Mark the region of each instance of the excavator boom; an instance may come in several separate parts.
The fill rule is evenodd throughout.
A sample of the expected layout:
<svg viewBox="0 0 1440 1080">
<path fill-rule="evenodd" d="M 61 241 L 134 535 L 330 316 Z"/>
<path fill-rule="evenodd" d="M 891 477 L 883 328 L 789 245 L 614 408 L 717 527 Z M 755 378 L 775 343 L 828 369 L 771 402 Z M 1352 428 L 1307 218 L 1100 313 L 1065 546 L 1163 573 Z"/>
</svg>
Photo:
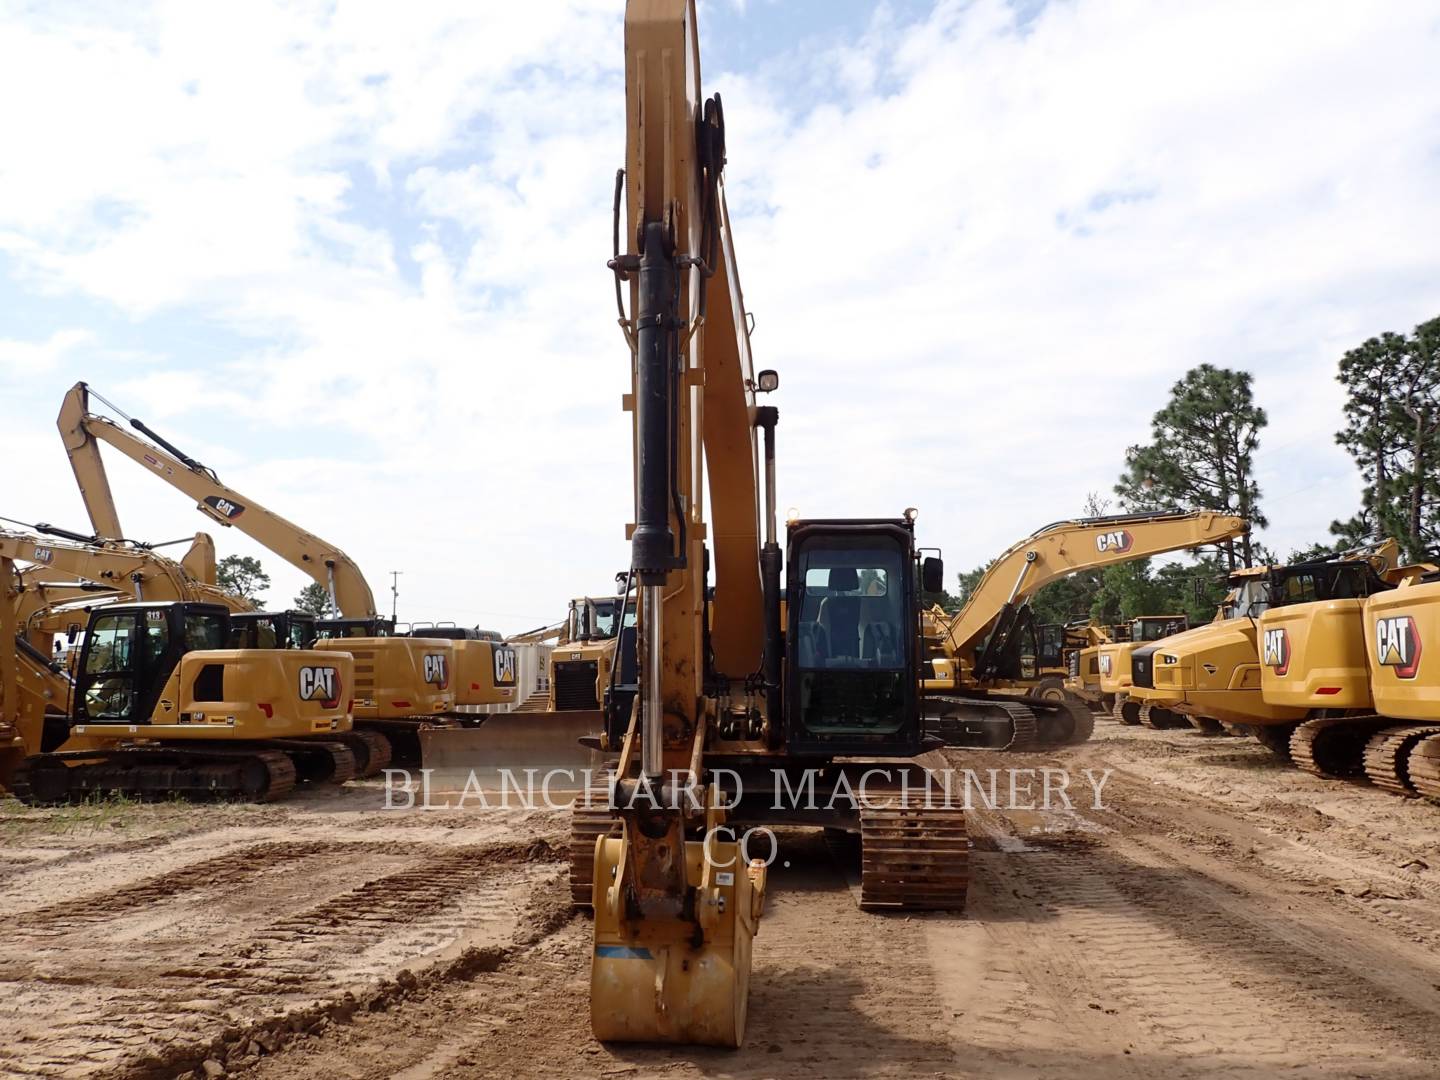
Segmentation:
<svg viewBox="0 0 1440 1080">
<path fill-rule="evenodd" d="M 130 418 L 130 424 L 150 438 L 137 436 L 112 420 L 89 411 L 91 389 L 80 381 L 65 395 L 57 424 L 94 528 L 103 538 L 120 539 L 120 527 L 98 445 L 103 440 L 198 502 L 196 508 L 222 525 L 236 527 L 325 586 L 338 610 L 346 617 L 372 619 L 377 615 L 372 591 L 357 565 L 344 552 L 221 482 L 213 471 L 169 444 L 138 420 Z"/>
<path fill-rule="evenodd" d="M 1077 572 L 1189 548 L 1219 543 L 1242 535 L 1249 527 L 1242 517 L 1210 511 L 1197 511 L 1113 516 L 1065 521 L 1047 526 L 1004 552 L 988 569 L 962 609 L 944 631 L 945 650 L 951 654 L 972 655 L 976 647 L 1007 611 L 1018 607 L 1048 583 Z"/>
</svg>

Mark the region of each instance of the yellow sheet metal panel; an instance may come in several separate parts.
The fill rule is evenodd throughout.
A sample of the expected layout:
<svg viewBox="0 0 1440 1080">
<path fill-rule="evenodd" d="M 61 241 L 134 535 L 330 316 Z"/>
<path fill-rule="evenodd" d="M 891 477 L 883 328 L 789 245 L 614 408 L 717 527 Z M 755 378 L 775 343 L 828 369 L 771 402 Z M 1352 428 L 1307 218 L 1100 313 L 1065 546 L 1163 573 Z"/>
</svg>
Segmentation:
<svg viewBox="0 0 1440 1080">
<path fill-rule="evenodd" d="M 1367 655 L 1376 710 L 1384 715 L 1403 719 L 1440 720 L 1440 581 L 1406 586 L 1370 597 L 1367 602 L 1364 621 Z"/>
<path fill-rule="evenodd" d="M 1336 708 L 1371 709 L 1370 677 L 1364 638 L 1363 600 L 1345 599 L 1290 605 L 1265 611 L 1259 619 L 1259 634 L 1261 687 L 1265 701 L 1273 705 L 1309 709 Z"/>
<path fill-rule="evenodd" d="M 447 640 L 404 637 L 326 639 L 314 643 L 318 651 L 349 653 L 354 659 L 354 717 L 362 719 L 384 719 L 446 714 L 454 709 L 453 671 L 455 666 L 453 642 Z"/>
</svg>

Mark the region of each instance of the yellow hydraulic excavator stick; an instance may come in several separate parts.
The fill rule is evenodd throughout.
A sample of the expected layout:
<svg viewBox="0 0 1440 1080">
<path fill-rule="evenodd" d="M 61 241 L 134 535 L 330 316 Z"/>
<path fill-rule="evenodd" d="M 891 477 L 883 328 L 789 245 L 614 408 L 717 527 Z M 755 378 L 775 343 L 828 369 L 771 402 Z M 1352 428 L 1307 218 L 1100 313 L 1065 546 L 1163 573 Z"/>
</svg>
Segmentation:
<svg viewBox="0 0 1440 1080">
<path fill-rule="evenodd" d="M 173 446 L 137 419 L 129 418 L 130 425 L 149 438 L 138 437 L 111 419 L 89 411 L 91 387 L 80 381 L 65 395 L 57 423 L 89 515 L 99 537 L 112 538 L 123 536 L 98 443 L 107 443 L 163 480 L 196 500 L 196 508 L 224 527 L 234 526 L 326 587 L 336 610 L 351 618 L 376 618 L 373 594 L 358 566 L 344 552 L 219 481 L 215 472 Z M 112 403 L 109 407 L 124 416 Z"/>
</svg>

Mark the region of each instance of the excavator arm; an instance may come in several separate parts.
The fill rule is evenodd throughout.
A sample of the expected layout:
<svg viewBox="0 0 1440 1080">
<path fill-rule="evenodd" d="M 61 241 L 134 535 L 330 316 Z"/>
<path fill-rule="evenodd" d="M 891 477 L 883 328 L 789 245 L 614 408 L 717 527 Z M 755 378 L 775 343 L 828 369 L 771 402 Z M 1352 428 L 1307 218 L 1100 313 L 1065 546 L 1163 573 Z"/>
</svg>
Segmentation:
<svg viewBox="0 0 1440 1080">
<path fill-rule="evenodd" d="M 1059 522 L 1048 526 L 1008 549 L 992 563 L 960 612 L 942 630 L 941 646 L 947 655 L 972 661 L 981 640 L 1047 584 L 1073 573 L 1180 550 L 1218 543 L 1243 535 L 1249 524 L 1241 517 L 1209 511 L 1110 516 Z"/>
<path fill-rule="evenodd" d="M 199 599 L 201 590 L 178 563 L 149 551 L 98 545 L 86 545 L 7 531 L 0 533 L 0 556 L 16 562 L 46 567 L 82 579 L 111 587 L 138 600 L 166 601 Z"/>
<path fill-rule="evenodd" d="M 140 438 L 109 418 L 90 412 L 90 387 L 81 381 L 67 393 L 56 421 L 94 528 L 102 537 L 119 538 L 120 528 L 98 444 L 106 442 L 197 502 L 197 509 L 224 526 L 234 526 L 323 585 L 337 609 L 347 618 L 375 618 L 376 612 L 372 591 L 355 562 L 339 549 L 220 482 L 214 471 L 180 451 L 138 420 L 130 417 L 130 425 L 150 438 Z"/>
</svg>

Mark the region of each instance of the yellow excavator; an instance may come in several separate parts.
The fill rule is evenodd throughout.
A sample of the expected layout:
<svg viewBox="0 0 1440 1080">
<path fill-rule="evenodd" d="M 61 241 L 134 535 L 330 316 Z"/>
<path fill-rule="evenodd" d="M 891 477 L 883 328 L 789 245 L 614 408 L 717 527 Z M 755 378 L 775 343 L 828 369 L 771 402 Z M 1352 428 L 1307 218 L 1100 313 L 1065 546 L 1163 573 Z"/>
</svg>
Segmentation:
<svg viewBox="0 0 1440 1080">
<path fill-rule="evenodd" d="M 689 0 L 629 0 L 625 17 L 626 166 L 617 180 L 613 268 L 629 356 L 635 520 L 628 530 L 638 623 L 637 692 L 629 710 L 607 712 L 601 748 L 618 757 L 609 800 L 575 809 L 575 872 L 587 884 L 594 912 L 590 1026 L 600 1040 L 738 1045 L 744 1040 L 751 953 L 766 894 L 763 829 L 775 824 L 824 826 L 860 836 L 862 907 L 958 909 L 964 901 L 968 845 L 962 810 L 902 796 L 899 775 L 924 776 L 912 758 L 927 745 L 920 706 L 922 643 L 920 590 L 944 584 L 938 558 L 921 559 L 910 514 L 886 519 L 791 519 L 786 525 L 784 568 L 775 512 L 775 408 L 755 399 L 779 386 L 774 372 L 752 370 L 749 334 L 724 196 L 725 124 L 719 97 L 702 98 L 694 4 Z M 827 789 L 814 808 L 775 798 L 781 780 L 794 792 L 816 781 Z M 850 797 L 828 789 L 844 776 Z"/>
<path fill-rule="evenodd" d="M 1383 727 L 1369 737 L 1364 756 L 1366 774 L 1380 786 L 1401 793 L 1416 793 L 1440 801 L 1440 650 L 1440 572 L 1405 573 L 1395 589 L 1380 592 L 1366 599 L 1364 617 L 1365 639 L 1373 705 L 1377 713 L 1402 725 Z"/>
<path fill-rule="evenodd" d="M 1132 653 L 1130 699 L 1140 703 L 1142 716 L 1159 709 L 1246 730 L 1273 751 L 1288 756 L 1293 729 L 1307 716 L 1308 708 L 1275 700 L 1263 693 L 1260 620 L 1271 606 L 1282 607 L 1291 599 L 1285 583 L 1289 576 L 1304 576 L 1304 564 L 1241 568 L 1230 575 L 1231 592 L 1215 621 L 1137 649 Z M 1391 540 L 1377 547 L 1361 549 L 1337 555 L 1333 561 L 1348 563 L 1365 562 L 1381 577 L 1394 569 L 1398 549 Z"/>
<path fill-rule="evenodd" d="M 1093 728 L 1093 713 L 1077 696 L 1046 693 L 1049 686 L 1064 690 L 1058 674 L 1047 681 L 1038 678 L 1041 647 L 1029 601 L 1044 585 L 1078 571 L 1220 542 L 1244 534 L 1248 524 L 1241 517 L 1209 511 L 1177 511 L 1068 520 L 1049 525 L 1008 549 L 992 563 L 960 611 L 952 617 L 931 610 L 936 629 L 929 659 L 934 674 L 924 682 L 927 708 L 932 712 L 931 729 L 949 745 L 1017 749 L 1087 740 Z"/>
<path fill-rule="evenodd" d="M 1435 733 L 1440 718 L 1425 715 L 1425 701 L 1440 698 L 1440 691 L 1420 679 L 1425 643 L 1419 626 L 1427 613 L 1425 577 L 1438 575 L 1435 565 L 1395 566 L 1396 545 L 1390 540 L 1379 550 L 1361 557 L 1341 556 L 1305 561 L 1270 573 L 1270 606 L 1259 618 L 1262 695 L 1268 704 L 1296 710 L 1304 717 L 1290 735 L 1290 754 L 1296 765 L 1318 775 L 1334 777 L 1368 775 L 1377 785 L 1401 794 L 1414 794 L 1406 766 L 1414 746 Z M 1431 721 L 1397 725 L 1396 720 Z"/>
<path fill-rule="evenodd" d="M 66 729 L 63 716 L 70 689 L 70 675 L 65 659 L 56 655 L 57 635 L 77 636 L 89 607 L 139 596 L 223 601 L 233 608 L 244 608 L 244 602 L 190 576 L 192 567 L 203 572 L 207 555 L 213 568 L 213 545 L 206 534 L 197 534 L 186 557 L 177 564 L 143 546 L 124 544 L 95 544 L 65 530 L 41 524 L 33 536 L 0 529 L 0 550 L 13 560 L 14 581 L 8 585 L 14 596 L 16 688 L 26 723 L 0 728 L 0 786 L 4 786 L 15 765 L 30 751 L 63 741 Z M 77 536 L 75 543 L 55 544 L 55 536 Z M 22 733 L 47 733 L 28 740 Z"/>
<path fill-rule="evenodd" d="M 348 692 L 355 670 L 350 656 L 298 650 L 225 649 L 230 611 L 226 606 L 194 598 L 200 591 L 177 564 L 148 552 L 76 544 L 20 534 L 0 533 L 0 678 L 0 781 L 23 801 L 41 803 L 72 801 L 99 792 L 120 791 L 144 797 L 173 795 L 270 799 L 282 797 L 298 780 L 342 782 L 355 774 Z M 17 562 L 52 568 L 80 577 L 115 581 L 119 592 L 144 598 L 90 607 L 75 675 L 50 667 L 41 672 L 36 660 L 47 655 L 26 640 L 18 615 L 26 605 Z"/>
<path fill-rule="evenodd" d="M 420 759 L 420 731 L 481 723 L 482 717 L 461 711 L 463 707 L 515 700 L 515 649 L 501 642 L 462 635 L 396 636 L 390 621 L 378 616 L 370 586 L 356 563 L 338 547 L 305 530 L 220 481 L 211 470 L 80 382 L 67 393 L 56 421 L 93 526 L 100 535 L 120 534 L 120 524 L 98 445 L 104 441 L 196 501 L 197 509 L 220 524 L 237 528 L 323 585 L 337 618 L 317 620 L 315 648 L 353 654 L 356 664 L 355 719 L 376 757 L 408 764 Z M 105 404 L 145 438 L 90 410 L 92 396 Z M 501 724 L 485 738 L 500 737 Z"/>
</svg>

